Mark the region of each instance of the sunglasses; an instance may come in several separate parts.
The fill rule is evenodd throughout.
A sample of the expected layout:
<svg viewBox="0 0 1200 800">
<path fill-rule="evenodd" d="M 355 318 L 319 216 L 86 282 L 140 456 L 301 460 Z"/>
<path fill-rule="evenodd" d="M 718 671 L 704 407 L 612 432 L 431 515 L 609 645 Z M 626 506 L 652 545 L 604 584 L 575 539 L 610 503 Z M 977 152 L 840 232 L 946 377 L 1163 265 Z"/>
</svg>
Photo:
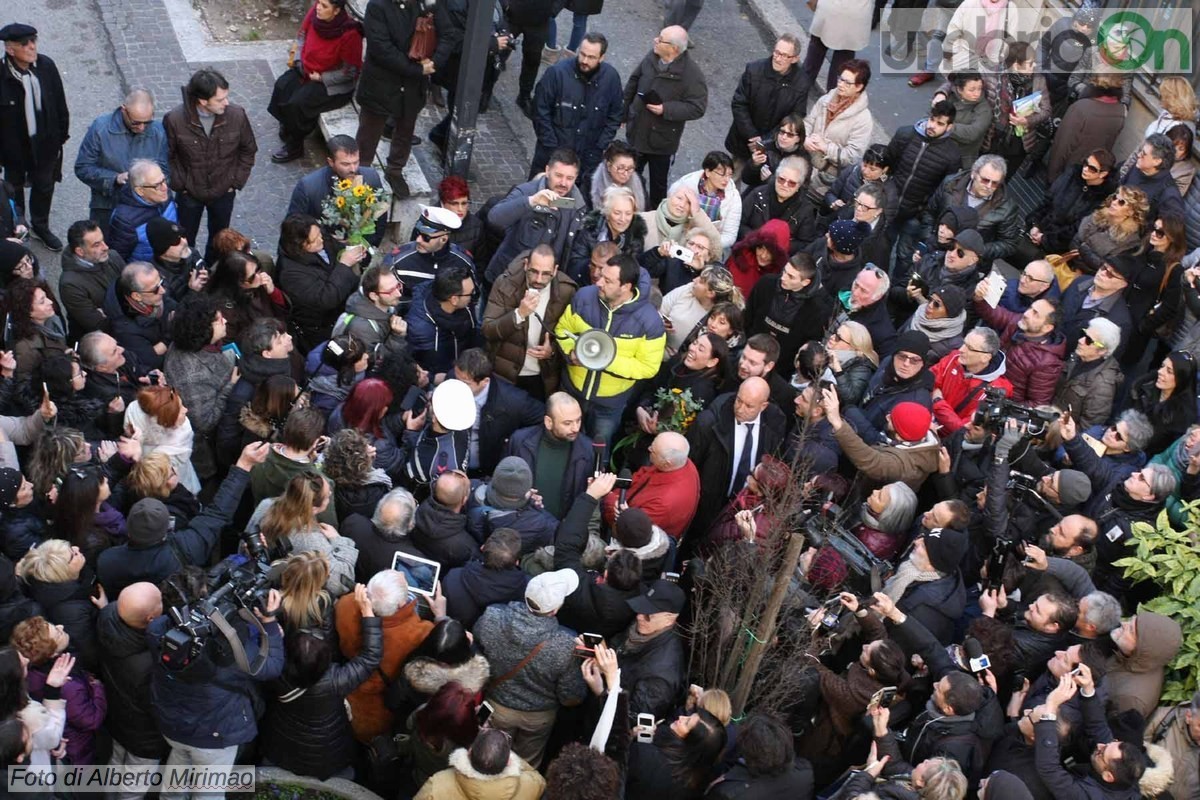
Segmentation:
<svg viewBox="0 0 1200 800">
<path fill-rule="evenodd" d="M 1083 170 L 1089 172 L 1098 173 L 1102 170 L 1099 166 L 1089 162 L 1085 162 L 1082 166 Z"/>
<path fill-rule="evenodd" d="M 1105 349 L 1105 344 L 1095 339 L 1085 332 L 1082 339 L 1087 346 L 1095 347 L 1099 349 Z"/>
<path fill-rule="evenodd" d="M 936 296 L 929 301 L 929 306 L 932 308 L 944 308 L 942 301 Z"/>
<path fill-rule="evenodd" d="M 1152 230 L 1152 235 L 1165 236 L 1165 228 L 1161 226 L 1155 226 Z"/>
<path fill-rule="evenodd" d="M 979 175 L 975 177 L 979 182 L 985 185 L 998 186 L 1003 180 L 998 178 L 996 179 L 989 178 Z"/>
<path fill-rule="evenodd" d="M 1108 201 L 1110 204 L 1114 202 L 1120 206 L 1124 206 L 1128 205 L 1128 201 L 1126 198 L 1116 195 L 1112 195 Z"/>
<path fill-rule="evenodd" d="M 783 177 L 777 177 L 775 182 L 779 185 L 790 188 L 799 186 L 799 181 L 787 179 Z"/>
<path fill-rule="evenodd" d="M 1116 425 L 1110 425 L 1108 429 L 1113 435 L 1115 440 L 1122 443 L 1126 441 L 1125 436 L 1121 434 L 1121 433 Z"/>
<path fill-rule="evenodd" d="M 953 250 L 956 256 L 961 259 L 966 257 L 967 253 L 974 251 L 969 251 L 960 246 L 956 246 Z"/>
</svg>

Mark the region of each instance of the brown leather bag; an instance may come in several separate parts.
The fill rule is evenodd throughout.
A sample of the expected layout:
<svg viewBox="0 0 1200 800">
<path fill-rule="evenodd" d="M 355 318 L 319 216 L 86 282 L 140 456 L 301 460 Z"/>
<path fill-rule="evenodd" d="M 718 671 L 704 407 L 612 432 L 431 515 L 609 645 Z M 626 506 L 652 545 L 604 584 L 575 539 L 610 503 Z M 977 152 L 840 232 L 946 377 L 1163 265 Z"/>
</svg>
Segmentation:
<svg viewBox="0 0 1200 800">
<path fill-rule="evenodd" d="M 437 35 L 432 13 L 426 13 L 417 18 L 413 34 L 411 38 L 408 56 L 411 60 L 419 62 L 429 59 L 435 51 L 437 43 Z"/>
</svg>

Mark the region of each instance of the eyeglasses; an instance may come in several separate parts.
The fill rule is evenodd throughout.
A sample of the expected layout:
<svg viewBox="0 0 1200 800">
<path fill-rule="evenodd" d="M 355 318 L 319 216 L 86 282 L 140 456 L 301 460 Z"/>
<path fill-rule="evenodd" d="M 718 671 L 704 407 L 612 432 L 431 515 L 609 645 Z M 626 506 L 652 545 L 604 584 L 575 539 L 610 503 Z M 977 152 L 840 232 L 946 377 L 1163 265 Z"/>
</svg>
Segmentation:
<svg viewBox="0 0 1200 800">
<path fill-rule="evenodd" d="M 1021 273 L 1020 279 L 1029 281 L 1029 282 L 1050 284 L 1051 280 L 1040 278 L 1026 271 Z"/>
<path fill-rule="evenodd" d="M 776 183 L 781 186 L 790 188 L 799 187 L 799 181 L 785 178 L 781 176 L 777 176 Z"/>
<path fill-rule="evenodd" d="M 858 85 L 856 80 L 852 79 L 848 80 L 840 75 L 837 81 L 839 85 L 848 85 L 853 86 Z"/>
<path fill-rule="evenodd" d="M 150 184 L 143 184 L 138 187 L 140 188 L 147 188 L 158 189 L 163 187 L 167 184 L 167 180 L 165 177 L 158 182 Z"/>
<path fill-rule="evenodd" d="M 1095 347 L 1098 349 L 1105 349 L 1106 345 L 1102 342 L 1094 338 L 1085 332 L 1083 336 L 1083 340 L 1086 345 L 1091 347 Z"/>
<path fill-rule="evenodd" d="M 689 249 L 707 252 L 709 249 L 708 245 L 698 240 L 687 240 L 686 245 Z"/>
<path fill-rule="evenodd" d="M 900 361 L 909 364 L 924 364 L 924 358 L 919 355 L 904 353 L 897 353 L 892 357 L 896 361 Z"/>
<path fill-rule="evenodd" d="M 961 349 L 971 352 L 979 354 L 991 354 L 991 351 L 988 350 L 978 349 L 970 346 L 964 342 Z"/>
<path fill-rule="evenodd" d="M 779 58 L 784 59 L 789 59 L 796 58 L 799 54 L 787 53 L 777 50 L 773 50 L 772 55 Z"/>
<path fill-rule="evenodd" d="M 1124 206 L 1128 204 L 1128 200 L 1125 198 L 1118 195 L 1113 195 L 1108 198 L 1108 203 L 1115 203 L 1120 206 Z"/>
<path fill-rule="evenodd" d="M 1110 425 L 1108 429 L 1113 435 L 1114 439 L 1119 442 L 1125 442 L 1126 440 L 1125 436 L 1121 433 L 1116 425 Z"/>
<path fill-rule="evenodd" d="M 1002 178 L 989 178 L 985 177 L 981 174 L 974 176 L 977 181 L 985 185 L 994 186 L 998 186 L 1002 182 Z"/>
<path fill-rule="evenodd" d="M 855 208 L 861 211 L 872 211 L 879 210 L 879 207 L 868 205 L 856 199 L 855 204 Z"/>
<path fill-rule="evenodd" d="M 841 336 L 839 332 L 835 331 L 830 334 L 829 339 L 831 341 L 840 341 L 844 343 L 848 343 L 846 339 Z"/>
<path fill-rule="evenodd" d="M 623 174 L 627 174 L 632 173 L 635 169 L 635 165 L 623 165 L 619 166 L 611 163 L 610 168 L 614 171 Z"/>
<path fill-rule="evenodd" d="M 794 138 L 799 136 L 799 132 L 794 130 L 784 129 L 780 129 L 778 132 L 778 136 L 783 136 L 790 137 Z"/>
<path fill-rule="evenodd" d="M 732 170 L 724 169 L 710 170 L 709 173 L 710 177 L 727 178 L 732 177 L 733 174 Z"/>
</svg>

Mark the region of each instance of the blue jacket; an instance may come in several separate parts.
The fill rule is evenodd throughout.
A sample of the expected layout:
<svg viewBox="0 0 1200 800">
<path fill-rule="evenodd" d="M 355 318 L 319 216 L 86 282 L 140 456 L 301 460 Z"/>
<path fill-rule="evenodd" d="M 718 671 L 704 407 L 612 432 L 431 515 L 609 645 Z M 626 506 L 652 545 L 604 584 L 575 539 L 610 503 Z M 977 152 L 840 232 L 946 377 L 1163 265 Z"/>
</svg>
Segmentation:
<svg viewBox="0 0 1200 800">
<path fill-rule="evenodd" d="M 408 327 L 406 337 L 414 360 L 434 375 L 448 372 L 462 351 L 482 344 L 479 325 L 474 309 L 470 307 L 446 315 L 432 295 L 432 282 L 427 282 L 415 288 L 413 300 L 406 315 Z"/>
<path fill-rule="evenodd" d="M 521 535 L 521 553 L 528 554 L 541 547 L 552 545 L 559 521 L 556 517 L 528 502 L 524 507 L 517 509 L 501 508 L 488 505 L 486 501 L 486 484 L 480 484 L 469 500 L 466 511 L 468 532 L 478 541 L 483 542 L 494 532 L 501 528 L 511 528 Z"/>
<path fill-rule="evenodd" d="M 564 147 L 574 150 L 582 162 L 581 174 L 589 174 L 602 158 L 604 149 L 612 142 L 622 121 L 623 90 L 619 74 L 612 65 L 603 62 L 587 79 L 578 72 L 576 58 L 568 58 L 560 61 L 545 72 L 535 89 L 533 121 L 539 147 L 547 152 Z"/>
<path fill-rule="evenodd" d="M 116 207 L 118 186 L 115 181 L 118 174 L 126 172 L 133 160 L 146 159 L 156 162 L 168 178 L 168 151 L 166 133 L 160 121 L 154 119 L 141 133 L 135 134 L 127 128 L 119 107 L 110 114 L 98 117 L 90 125 L 81 143 L 74 170 L 77 178 L 91 188 L 90 208 L 110 209 Z"/>
<path fill-rule="evenodd" d="M 583 226 L 583 218 L 587 210 L 585 198 L 576 184 L 569 195 L 576 204 L 571 208 L 530 207 L 529 198 L 547 187 L 545 176 L 512 187 L 504 199 L 491 208 L 486 221 L 493 230 L 504 233 L 504 238 L 485 270 L 484 280 L 489 285 L 494 284 L 518 255 L 541 244 L 548 244 L 554 249 L 557 263 L 565 266 L 572 250 L 573 239 Z"/>
<path fill-rule="evenodd" d="M 125 262 L 136 261 L 151 262 L 155 255 L 148 240 L 146 230 L 148 222 L 157 217 L 161 216 L 173 222 L 178 222 L 178 213 L 175 201 L 169 196 L 167 202 L 160 204 L 150 204 L 133 191 L 130 184 L 120 187 L 117 196 L 117 204 L 112 213 L 107 241 L 111 249 L 116 251 Z"/>
<path fill-rule="evenodd" d="M 110 327 L 110 333 L 122 347 L 134 353 L 141 368 L 147 372 L 163 368 L 165 354 L 161 356 L 154 351 L 154 344 L 161 342 L 170 346 L 171 341 L 169 321 L 177 303 L 168 295 L 163 297 L 163 314 L 158 317 L 141 316 L 131 312 L 126 302 L 117 293 L 117 283 L 113 283 L 109 288 L 104 301 L 104 312 Z"/>
<path fill-rule="evenodd" d="M 594 470 L 595 451 L 592 440 L 581 431 L 573 443 L 568 457 L 567 470 L 563 480 L 561 496 L 558 500 L 558 506 L 565 514 L 571 507 L 575 499 L 586 490 L 589 478 Z M 518 456 L 528 463 L 536 476 L 537 456 L 545 426 L 541 423 L 517 430 L 511 436 L 503 456 Z"/>
<path fill-rule="evenodd" d="M 151 705 L 163 737 L 189 746 L 206 749 L 218 749 L 248 743 L 257 736 L 257 708 L 264 708 L 256 683 L 273 680 L 282 674 L 285 658 L 282 632 L 278 622 L 265 625 L 269 655 L 259 674 L 252 678 L 232 664 L 216 666 L 205 657 L 182 672 L 171 671 L 158 663 L 162 652 L 162 638 L 173 625 L 171 619 L 164 615 L 153 621 L 147 629 L 146 640 L 156 663 L 151 680 Z M 253 663 L 259 652 L 259 643 L 254 636 L 246 636 L 244 623 L 234 622 L 235 629 L 240 629 L 247 659 Z"/>
<path fill-rule="evenodd" d="M 325 166 L 306 175 L 298 181 L 292 193 L 286 215 L 305 214 L 319 220 L 323 217 L 323 203 L 332 193 L 332 184 L 335 177 L 331 167 Z M 368 166 L 360 166 L 357 172 L 363 179 L 364 184 L 377 190 L 382 189 L 383 184 L 378 171 Z M 382 240 L 389 218 L 387 213 L 376 222 L 376 232 L 367 238 L 368 242 L 377 247 Z"/>
</svg>

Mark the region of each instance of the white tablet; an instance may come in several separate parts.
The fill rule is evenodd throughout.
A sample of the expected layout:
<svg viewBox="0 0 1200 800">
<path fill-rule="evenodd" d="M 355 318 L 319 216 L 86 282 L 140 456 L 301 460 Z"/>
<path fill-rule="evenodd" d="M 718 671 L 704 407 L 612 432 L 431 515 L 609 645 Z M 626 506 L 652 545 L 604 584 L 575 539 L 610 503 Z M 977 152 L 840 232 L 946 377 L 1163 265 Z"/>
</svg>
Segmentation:
<svg viewBox="0 0 1200 800">
<path fill-rule="evenodd" d="M 440 563 L 426 558 L 411 555 L 398 551 L 394 553 L 392 569 L 406 573 L 410 590 L 428 597 L 432 598 L 440 576 Z"/>
</svg>

